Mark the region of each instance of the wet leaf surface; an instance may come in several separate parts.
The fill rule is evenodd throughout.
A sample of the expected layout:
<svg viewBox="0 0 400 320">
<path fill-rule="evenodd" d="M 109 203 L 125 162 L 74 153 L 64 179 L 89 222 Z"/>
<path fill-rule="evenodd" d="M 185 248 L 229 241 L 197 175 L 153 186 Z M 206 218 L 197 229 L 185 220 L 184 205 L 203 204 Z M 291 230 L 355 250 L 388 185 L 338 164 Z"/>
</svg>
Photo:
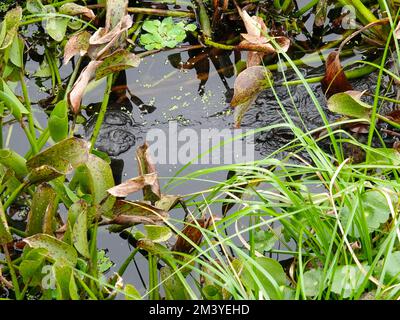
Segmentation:
<svg viewBox="0 0 400 320">
<path fill-rule="evenodd" d="M 371 110 L 372 106 L 365 103 L 360 100 L 364 92 L 354 91 L 346 91 L 346 92 L 334 94 L 328 100 L 327 104 L 330 111 L 354 118 L 369 120 Z"/>
<path fill-rule="evenodd" d="M 96 81 L 111 74 L 117 73 L 117 72 L 138 66 L 140 62 L 140 58 L 134 54 L 122 49 L 113 52 L 110 56 L 105 57 L 101 64 L 98 65 L 96 71 Z"/>
</svg>

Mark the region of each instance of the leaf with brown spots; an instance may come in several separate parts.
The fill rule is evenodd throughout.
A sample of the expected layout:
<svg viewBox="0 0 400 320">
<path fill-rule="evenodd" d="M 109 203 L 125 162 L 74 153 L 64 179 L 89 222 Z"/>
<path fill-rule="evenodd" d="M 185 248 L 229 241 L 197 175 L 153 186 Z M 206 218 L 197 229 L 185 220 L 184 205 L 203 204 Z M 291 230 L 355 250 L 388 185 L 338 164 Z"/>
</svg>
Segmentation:
<svg viewBox="0 0 400 320">
<path fill-rule="evenodd" d="M 96 72 L 96 81 L 110 74 L 118 73 L 120 71 L 125 70 L 129 68 L 137 67 L 140 62 L 140 58 L 134 54 L 122 49 L 121 49 L 114 52 L 110 55 L 104 58 L 101 64 L 97 67 Z"/>
<path fill-rule="evenodd" d="M 325 76 L 321 81 L 322 89 L 326 96 L 328 98 L 337 93 L 345 92 L 351 90 L 352 90 L 352 86 L 347 79 L 340 62 L 339 53 L 338 51 L 334 51 L 329 54 L 325 66 Z"/>
<path fill-rule="evenodd" d="M 81 15 L 85 16 L 86 17 L 91 20 L 95 19 L 96 17 L 93 11 L 90 9 L 84 6 L 73 3 L 66 3 L 60 7 L 59 12 L 59 13 L 72 16 Z"/>
<path fill-rule="evenodd" d="M 77 33 L 70 38 L 65 46 L 64 51 L 64 65 L 65 65 L 69 62 L 72 57 L 78 54 L 80 54 L 80 56 L 84 56 L 89 48 L 89 43 L 90 33 L 86 31 L 82 31 Z"/>
</svg>

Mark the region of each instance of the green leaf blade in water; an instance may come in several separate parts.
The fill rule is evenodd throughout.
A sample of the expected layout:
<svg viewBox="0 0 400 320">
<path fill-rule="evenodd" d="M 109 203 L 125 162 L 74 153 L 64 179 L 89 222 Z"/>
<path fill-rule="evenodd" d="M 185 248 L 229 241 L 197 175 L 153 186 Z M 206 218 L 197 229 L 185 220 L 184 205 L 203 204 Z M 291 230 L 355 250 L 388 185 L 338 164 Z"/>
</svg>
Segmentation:
<svg viewBox="0 0 400 320">
<path fill-rule="evenodd" d="M 146 237 L 154 242 L 164 242 L 168 240 L 172 235 L 172 231 L 169 227 L 165 226 L 153 225 L 144 225 L 144 228 L 146 232 Z"/>
<path fill-rule="evenodd" d="M 369 105 L 361 101 L 362 92 L 354 91 L 346 91 L 346 92 L 334 94 L 328 100 L 328 109 L 332 112 L 341 114 L 350 117 L 361 119 L 369 120 L 372 106 Z"/>
<path fill-rule="evenodd" d="M 110 55 L 105 58 L 101 64 L 97 67 L 96 72 L 96 81 L 111 74 L 113 74 L 126 69 L 131 68 L 138 67 L 140 62 L 140 58 L 134 54 L 122 49 L 114 52 Z"/>
</svg>

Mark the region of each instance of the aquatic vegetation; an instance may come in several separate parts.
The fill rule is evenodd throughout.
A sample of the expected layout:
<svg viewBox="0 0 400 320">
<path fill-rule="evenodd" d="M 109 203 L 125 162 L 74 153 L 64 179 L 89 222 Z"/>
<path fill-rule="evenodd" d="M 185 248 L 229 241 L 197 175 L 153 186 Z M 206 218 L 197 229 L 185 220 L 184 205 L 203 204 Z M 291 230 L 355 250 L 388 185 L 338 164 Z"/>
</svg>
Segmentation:
<svg viewBox="0 0 400 320">
<path fill-rule="evenodd" d="M 399 69 L 399 3 L 395 1 L 369 1 L 371 10 L 361 1 L 309 1 L 300 9 L 295 1 L 219 1 L 145 2 L 134 6 L 126 0 L 86 1 L 29 0 L 1 5 L 0 51 L 0 297 L 7 299 L 135 299 L 400 299 L 399 166 L 400 162 Z M 133 126 L 145 130 L 141 121 L 152 109 L 129 89 L 128 81 L 148 82 L 139 69 L 151 56 L 171 51 L 166 62 L 176 69 L 161 80 L 192 70 L 202 100 L 208 100 L 204 87 L 213 71 L 226 90 L 222 110 L 234 127 L 249 127 L 249 116 L 254 118 L 252 129 L 231 139 L 244 139 L 249 136 L 279 138 L 273 134 L 281 129 L 289 138 L 275 150 L 250 162 L 207 167 L 194 171 L 190 160 L 165 180 L 152 158 L 150 145 L 126 129 Z M 113 262 L 111 247 L 104 251 L 103 235 L 121 239 L 132 247 L 132 252 L 123 252 L 123 263 Z M 275 110 L 283 122 L 270 122 L 252 114 L 256 109 L 271 108 L 272 101 L 257 104 L 257 97 L 267 91 L 273 96 Z M 119 155 L 137 143 L 135 167 L 133 156 L 129 165 L 136 173 L 126 177 L 114 169 Z M 303 101 L 322 125 L 310 124 L 298 108 Z M 96 86 L 104 90 L 98 104 L 88 106 L 86 100 Z M 367 89 L 354 79 L 376 74 L 376 83 L 366 82 Z M 131 269 L 139 255 L 147 269 Z M 34 81 L 46 98 L 36 102 L 38 94 L 31 86 Z M 322 59 L 324 63 L 310 72 L 306 66 Z M 100 139 L 103 144 L 122 142 L 110 148 L 96 148 Z M 300 100 L 292 91 L 297 85 L 304 90 Z M 142 281 L 133 284 L 128 276 L 133 271 Z M 209 156 L 213 148 L 200 154 L 199 158 Z M 295 109 L 296 117 L 288 113 L 289 108 Z M 139 107 L 128 109 L 130 101 Z M 334 41 L 323 38 L 336 34 Z M 182 186 L 185 194 L 174 191 Z M 124 115 L 114 116 L 123 109 Z"/>
</svg>

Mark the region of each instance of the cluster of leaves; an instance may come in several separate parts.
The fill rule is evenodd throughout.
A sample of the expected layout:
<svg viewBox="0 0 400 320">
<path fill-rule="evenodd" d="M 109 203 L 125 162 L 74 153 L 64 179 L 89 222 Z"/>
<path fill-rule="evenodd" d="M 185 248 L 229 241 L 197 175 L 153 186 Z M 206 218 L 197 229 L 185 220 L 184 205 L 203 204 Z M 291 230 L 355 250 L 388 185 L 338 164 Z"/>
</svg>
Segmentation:
<svg viewBox="0 0 400 320">
<path fill-rule="evenodd" d="M 182 21 L 177 23 L 170 17 L 166 17 L 162 21 L 156 20 L 146 20 L 141 28 L 147 32 L 140 36 L 140 43 L 144 46 L 146 50 L 160 49 L 165 48 L 175 48 L 177 45 L 185 40 L 187 31 L 196 31 L 196 24 L 186 24 Z"/>
</svg>

